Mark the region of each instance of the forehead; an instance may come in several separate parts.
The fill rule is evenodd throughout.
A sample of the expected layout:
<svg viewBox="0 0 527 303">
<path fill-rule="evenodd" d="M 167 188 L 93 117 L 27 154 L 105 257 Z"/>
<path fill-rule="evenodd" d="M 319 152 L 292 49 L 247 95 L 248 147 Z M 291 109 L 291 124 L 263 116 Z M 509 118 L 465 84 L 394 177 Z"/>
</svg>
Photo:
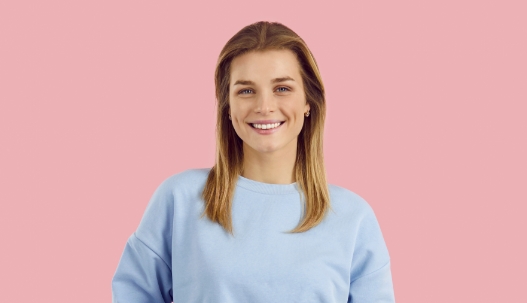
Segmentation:
<svg viewBox="0 0 527 303">
<path fill-rule="evenodd" d="M 236 81 L 241 79 L 246 80 L 250 80 L 256 82 L 267 82 L 271 79 L 287 76 L 291 77 L 297 81 L 300 81 L 300 67 L 296 55 L 290 50 L 286 49 L 284 50 L 276 50 L 252 51 L 237 57 L 231 62 L 230 74 L 231 86 Z"/>
</svg>

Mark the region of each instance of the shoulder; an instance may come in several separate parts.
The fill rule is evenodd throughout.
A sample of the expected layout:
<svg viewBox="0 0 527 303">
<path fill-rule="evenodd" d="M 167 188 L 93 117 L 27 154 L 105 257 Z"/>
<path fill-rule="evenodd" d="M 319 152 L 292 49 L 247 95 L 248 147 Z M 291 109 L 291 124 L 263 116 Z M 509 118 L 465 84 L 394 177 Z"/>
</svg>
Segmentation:
<svg viewBox="0 0 527 303">
<path fill-rule="evenodd" d="M 177 196 L 197 196 L 205 187 L 210 168 L 192 168 L 173 174 L 166 178 L 159 184 L 154 192 L 151 203 L 156 203 L 153 201 L 172 201 Z"/>
<path fill-rule="evenodd" d="M 352 215 L 354 217 L 363 217 L 373 213 L 373 210 L 369 203 L 360 195 L 346 188 L 332 184 L 328 184 L 330 199 L 331 208 L 337 215 L 340 214 Z"/>
<path fill-rule="evenodd" d="M 188 169 L 181 172 L 176 173 L 166 178 L 163 181 L 160 186 L 165 186 L 169 187 L 178 186 L 190 186 L 205 183 L 207 179 L 209 172 L 211 168 L 194 168 L 192 169 Z"/>
<path fill-rule="evenodd" d="M 348 189 L 334 185 L 329 185 L 331 209 L 330 213 L 333 219 L 341 225 L 350 227 L 355 238 L 354 242 L 357 249 L 365 249 L 370 252 L 375 251 L 380 260 L 378 266 L 385 264 L 389 257 L 380 226 L 374 211 L 370 204 L 362 197 L 356 193 Z"/>
<path fill-rule="evenodd" d="M 149 208 L 163 208 L 172 207 L 173 203 L 177 200 L 199 199 L 201 191 L 202 191 L 205 185 L 210 168 L 197 168 L 195 169 L 188 169 L 171 175 L 163 180 L 158 186 L 154 192 L 149 203 Z"/>
<path fill-rule="evenodd" d="M 207 177 L 211 168 L 191 168 L 193 169 L 188 169 L 171 175 L 164 180 L 164 183 L 181 183 L 201 181 L 206 180 Z"/>
</svg>

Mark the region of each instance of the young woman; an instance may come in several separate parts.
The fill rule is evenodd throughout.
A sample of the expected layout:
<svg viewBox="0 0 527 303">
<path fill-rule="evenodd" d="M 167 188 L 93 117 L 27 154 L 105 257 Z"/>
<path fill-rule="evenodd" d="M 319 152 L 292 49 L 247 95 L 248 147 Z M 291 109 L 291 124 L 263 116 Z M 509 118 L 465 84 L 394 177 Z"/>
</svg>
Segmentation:
<svg viewBox="0 0 527 303">
<path fill-rule="evenodd" d="M 365 200 L 347 189 L 327 184 L 322 151 L 323 129 L 326 109 L 324 87 L 314 58 L 303 40 L 290 29 L 279 23 L 259 22 L 245 27 L 229 40 L 220 54 L 215 73 L 217 105 L 217 146 L 216 163 L 212 168 L 190 169 L 167 178 L 154 193 L 136 232 L 129 237 L 112 281 L 113 303 L 151 302 L 222 302 L 289 302 L 394 302 L 389 254 L 373 210 Z"/>
</svg>

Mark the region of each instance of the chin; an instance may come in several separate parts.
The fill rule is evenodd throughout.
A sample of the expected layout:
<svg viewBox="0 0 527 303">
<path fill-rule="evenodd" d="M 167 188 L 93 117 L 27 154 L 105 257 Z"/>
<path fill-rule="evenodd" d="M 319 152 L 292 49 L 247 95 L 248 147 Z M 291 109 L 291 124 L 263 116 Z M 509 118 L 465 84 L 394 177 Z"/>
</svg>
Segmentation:
<svg viewBox="0 0 527 303">
<path fill-rule="evenodd" d="M 278 148 L 275 148 L 270 147 L 266 148 L 263 148 L 255 149 L 256 152 L 263 153 L 270 153 L 274 152 L 278 150 Z"/>
<path fill-rule="evenodd" d="M 276 151 L 280 149 L 278 146 L 252 146 L 252 148 L 255 152 L 262 153 L 271 153 Z"/>
</svg>

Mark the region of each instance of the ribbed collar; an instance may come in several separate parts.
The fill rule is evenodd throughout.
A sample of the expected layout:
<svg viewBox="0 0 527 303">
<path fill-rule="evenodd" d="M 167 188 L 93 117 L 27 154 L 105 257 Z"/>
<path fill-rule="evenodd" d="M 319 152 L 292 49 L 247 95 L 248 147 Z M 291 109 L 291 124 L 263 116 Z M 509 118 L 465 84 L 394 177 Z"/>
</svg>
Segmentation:
<svg viewBox="0 0 527 303">
<path fill-rule="evenodd" d="M 249 179 L 239 175 L 238 177 L 237 186 L 239 186 L 252 191 L 267 194 L 282 194 L 295 193 L 299 193 L 300 191 L 299 185 L 295 182 L 290 184 L 275 184 L 259 182 L 254 180 Z"/>
</svg>

